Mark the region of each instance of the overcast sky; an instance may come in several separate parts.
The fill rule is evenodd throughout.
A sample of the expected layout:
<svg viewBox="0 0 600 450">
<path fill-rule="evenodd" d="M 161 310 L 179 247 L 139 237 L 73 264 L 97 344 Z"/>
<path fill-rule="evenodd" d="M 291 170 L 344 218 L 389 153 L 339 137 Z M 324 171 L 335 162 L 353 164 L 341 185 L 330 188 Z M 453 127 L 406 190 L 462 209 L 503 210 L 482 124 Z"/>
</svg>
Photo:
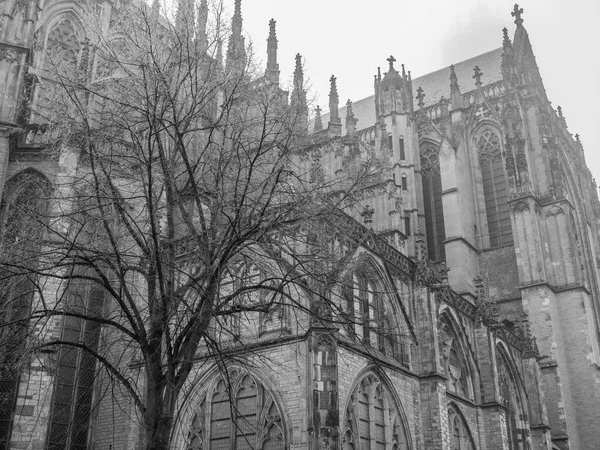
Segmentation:
<svg viewBox="0 0 600 450">
<path fill-rule="evenodd" d="M 305 75 L 310 81 L 310 92 L 323 109 L 327 109 L 328 79 L 334 73 L 337 78 L 341 106 L 349 99 L 355 101 L 373 94 L 373 76 L 380 65 L 384 71 L 390 54 L 412 71 L 413 78 L 502 46 L 502 28 L 506 26 L 512 39 L 515 29 L 514 18 L 510 15 L 515 3 L 508 1 L 452 0 L 423 0 L 419 1 L 375 0 L 365 2 L 342 0 L 242 0 L 244 31 L 253 44 L 256 56 L 266 62 L 266 42 L 269 19 L 274 18 L 277 22 L 278 51 L 282 83 L 291 83 L 295 53 L 301 53 L 304 59 Z M 600 184 L 600 0 L 527 0 L 522 2 L 524 25 L 527 29 L 548 95 L 554 107 L 561 105 L 571 134 L 579 133 L 586 152 L 587 163 Z M 231 14 L 234 0 L 225 0 Z M 472 87 L 460 86 L 465 92 Z"/>
</svg>

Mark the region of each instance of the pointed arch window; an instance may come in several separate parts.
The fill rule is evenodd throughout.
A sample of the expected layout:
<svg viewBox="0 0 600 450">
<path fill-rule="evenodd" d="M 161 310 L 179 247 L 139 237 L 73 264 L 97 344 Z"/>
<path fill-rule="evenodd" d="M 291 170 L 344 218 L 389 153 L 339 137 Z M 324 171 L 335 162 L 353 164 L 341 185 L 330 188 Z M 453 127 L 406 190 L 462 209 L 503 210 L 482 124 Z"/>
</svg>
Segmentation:
<svg viewBox="0 0 600 450">
<path fill-rule="evenodd" d="M 379 351 L 387 356 L 394 358 L 404 364 L 408 364 L 409 360 L 408 351 L 408 346 L 397 322 L 391 306 L 387 304 L 386 296 L 376 278 L 367 273 L 357 272 L 352 275 L 343 286 L 344 296 L 346 304 L 345 325 L 347 335 L 352 339 Z"/>
<path fill-rule="evenodd" d="M 508 185 L 503 162 L 500 139 L 497 133 L 491 130 L 486 130 L 478 137 L 476 146 L 478 150 L 481 173 L 490 247 L 513 243 L 513 240 L 508 203 Z"/>
<path fill-rule="evenodd" d="M 428 258 L 433 261 L 445 261 L 446 257 L 444 244 L 445 236 L 444 209 L 443 211 L 441 174 L 439 160 L 439 149 L 436 145 L 427 142 L 422 147 L 420 152 L 421 156 L 422 182 L 426 228 L 426 233 L 428 254 Z"/>
<path fill-rule="evenodd" d="M 526 423 L 526 417 L 516 383 L 512 372 L 509 367 L 508 358 L 504 350 L 499 346 L 497 346 L 496 359 L 500 392 L 500 396 L 504 405 L 506 406 L 506 421 L 508 438 L 510 450 L 524 450 L 527 446 L 528 427 Z"/>
<path fill-rule="evenodd" d="M 351 394 L 346 408 L 343 428 L 342 449 L 347 450 L 372 449 L 390 449 L 405 450 L 409 448 L 408 434 L 404 425 L 399 408 L 389 388 L 374 374 L 368 374 L 359 382 Z"/>
<path fill-rule="evenodd" d="M 286 446 L 283 417 L 271 393 L 251 375 L 241 370 L 236 369 L 229 372 L 227 377 L 221 377 L 206 394 L 195 411 L 188 432 L 186 450 L 198 450 L 202 449 L 221 450 L 285 450 Z"/>
<path fill-rule="evenodd" d="M 442 357 L 442 366 L 447 379 L 446 383 L 448 391 L 459 395 L 474 401 L 474 394 L 473 383 L 468 363 L 458 337 L 446 319 L 442 317 L 439 344 Z"/>
<path fill-rule="evenodd" d="M 77 65 L 81 48 L 81 44 L 74 25 L 69 18 L 64 18 L 53 26 L 48 35 L 47 44 L 47 50 L 50 55 L 60 55 L 63 61 L 68 64 L 73 66 Z"/>
<path fill-rule="evenodd" d="M 450 430 L 451 442 L 451 450 L 475 450 L 475 448 L 466 423 L 459 413 L 452 407 L 448 407 L 448 421 Z"/>
<path fill-rule="evenodd" d="M 0 268 L 0 340 L 3 350 L 0 354 L 0 448 L 8 448 L 19 383 L 19 373 L 16 362 L 21 358 L 25 338 L 29 322 L 28 317 L 35 290 L 35 285 L 30 268 L 36 264 L 40 255 L 39 248 L 48 219 L 48 208 L 51 190 L 50 182 L 40 173 L 28 169 L 11 178 L 5 185 L 4 195 L 0 204 L 0 253 L 5 261 L 13 261 L 17 263 L 17 267 L 13 269 Z"/>
</svg>

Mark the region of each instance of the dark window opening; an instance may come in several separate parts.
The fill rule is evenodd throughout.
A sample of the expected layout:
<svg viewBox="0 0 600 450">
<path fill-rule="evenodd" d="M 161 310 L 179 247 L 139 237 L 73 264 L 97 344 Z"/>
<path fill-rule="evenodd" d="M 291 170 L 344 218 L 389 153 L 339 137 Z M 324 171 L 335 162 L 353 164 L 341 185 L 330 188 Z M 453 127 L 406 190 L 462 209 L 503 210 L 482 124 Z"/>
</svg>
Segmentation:
<svg viewBox="0 0 600 450">
<path fill-rule="evenodd" d="M 406 159 L 404 143 L 404 138 L 399 138 L 399 148 L 400 160 L 404 160 Z"/>
</svg>

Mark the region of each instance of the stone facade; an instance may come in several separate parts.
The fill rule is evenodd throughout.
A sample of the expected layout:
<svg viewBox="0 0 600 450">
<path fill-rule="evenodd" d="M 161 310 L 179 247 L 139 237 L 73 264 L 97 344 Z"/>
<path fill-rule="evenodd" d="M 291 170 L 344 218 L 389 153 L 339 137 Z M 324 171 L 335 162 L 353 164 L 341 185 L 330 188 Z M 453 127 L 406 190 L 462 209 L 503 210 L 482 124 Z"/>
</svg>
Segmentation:
<svg viewBox="0 0 600 450">
<path fill-rule="evenodd" d="M 599 276 L 596 256 L 599 250 L 600 202 L 579 141 L 569 133 L 561 111 L 555 111 L 547 99 L 520 10 L 515 6 L 516 29 L 512 41 L 506 30 L 502 47 L 432 74 L 414 79 L 390 57 L 388 71 L 375 77 L 375 96 L 339 107 L 334 76 L 332 80 L 329 114 L 317 118 L 310 144 L 316 149 L 333 143 L 347 150 L 361 142 L 389 151 L 388 178 L 380 180 L 380 191 L 362 205 L 368 213 L 349 219 L 348 239 L 355 241 L 355 257 L 366 260 L 365 284 L 377 286 L 397 337 L 388 344 L 384 335 L 365 338 L 355 328 L 322 326 L 301 313 L 283 327 L 263 334 L 258 317 L 248 319 L 248 333 L 261 337 L 252 352 L 232 347 L 239 358 L 227 368 L 237 384 L 253 388 L 265 409 L 259 444 L 267 448 L 311 449 L 324 448 L 379 448 L 456 450 L 597 449 L 600 438 Z M 75 154 L 49 160 L 28 138 L 38 124 L 28 122 L 25 99 L 32 102 L 30 85 L 35 74 L 37 46 L 66 18 L 78 43 L 85 41 L 85 31 L 76 19 L 89 4 L 8 0 L 0 4 L 0 123 L 0 194 L 6 203 L 16 186 L 10 182 L 27 170 L 44 175 L 52 186 L 79 164 Z M 23 369 L 13 387 L 4 379 L 0 432 L 0 449 L 48 449 L 50 424 L 57 400 L 56 355 L 47 353 Z M 205 412 L 215 407 L 223 370 L 200 356 L 179 403 L 173 449 L 216 448 L 217 423 Z M 139 416 L 124 392 L 114 392 L 102 377 L 94 381 L 94 408 L 87 419 L 87 449 L 128 449 L 143 446 Z M 274 22 L 270 23 L 268 80 L 279 83 Z M 298 64 L 292 101 L 303 108 L 302 73 Z M 113 8 L 110 2 L 99 2 L 107 27 Z M 48 283 L 44 288 L 50 299 L 65 288 Z M 336 160 L 315 161 L 334 172 Z M 49 324 L 49 333 L 61 334 L 62 324 Z M 35 61 L 27 71 L 25 61 Z"/>
</svg>

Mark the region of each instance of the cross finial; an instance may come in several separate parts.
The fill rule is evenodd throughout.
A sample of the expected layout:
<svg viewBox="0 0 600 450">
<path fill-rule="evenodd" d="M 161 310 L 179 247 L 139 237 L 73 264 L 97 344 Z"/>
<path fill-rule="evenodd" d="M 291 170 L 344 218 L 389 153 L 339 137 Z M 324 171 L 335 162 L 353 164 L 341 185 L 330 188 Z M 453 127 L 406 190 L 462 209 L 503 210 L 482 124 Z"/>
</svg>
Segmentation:
<svg viewBox="0 0 600 450">
<path fill-rule="evenodd" d="M 474 67 L 474 71 L 473 80 L 474 78 L 476 82 L 475 83 L 478 88 L 482 86 L 481 78 L 483 74 L 483 73 L 478 66 L 476 66 Z"/>
<path fill-rule="evenodd" d="M 395 70 L 393 65 L 396 60 L 391 54 L 390 57 L 386 59 L 389 62 L 390 70 Z"/>
<path fill-rule="evenodd" d="M 523 12 L 523 8 L 519 8 L 519 4 L 515 4 L 512 12 L 511 13 L 512 16 L 515 17 L 515 23 L 517 27 L 521 27 L 523 22 L 523 18 L 522 20 L 521 15 Z"/>
<path fill-rule="evenodd" d="M 415 98 L 418 99 L 418 105 L 421 109 L 424 105 L 424 100 L 425 94 L 421 86 L 419 86 L 417 90 L 417 94 Z"/>
<path fill-rule="evenodd" d="M 558 116 L 560 119 L 564 119 L 563 112 L 562 113 L 562 108 L 561 106 L 557 106 L 557 112 Z"/>
<path fill-rule="evenodd" d="M 580 138 L 579 134 L 575 134 L 575 139 L 577 143 L 582 143 L 580 142 Z"/>
</svg>

